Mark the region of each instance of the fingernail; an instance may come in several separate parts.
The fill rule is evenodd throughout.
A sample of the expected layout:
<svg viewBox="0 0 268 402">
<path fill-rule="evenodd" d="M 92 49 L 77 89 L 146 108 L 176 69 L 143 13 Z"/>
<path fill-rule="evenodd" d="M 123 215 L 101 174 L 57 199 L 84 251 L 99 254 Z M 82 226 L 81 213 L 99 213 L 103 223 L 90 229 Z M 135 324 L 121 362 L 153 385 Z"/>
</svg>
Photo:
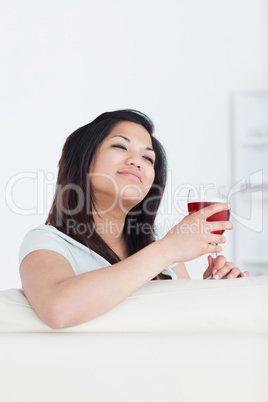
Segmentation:
<svg viewBox="0 0 268 402">
<path fill-rule="evenodd" d="M 214 275 L 214 279 L 216 279 L 216 280 L 220 278 L 221 277 L 217 274 L 218 275 Z"/>
<path fill-rule="evenodd" d="M 233 275 L 231 274 L 226 277 L 230 278 L 233 278 Z"/>
<path fill-rule="evenodd" d="M 212 272 L 213 275 L 217 273 L 217 269 L 214 269 Z"/>
<path fill-rule="evenodd" d="M 231 204 L 229 202 L 228 204 L 228 208 L 230 209 L 231 208 Z"/>
</svg>

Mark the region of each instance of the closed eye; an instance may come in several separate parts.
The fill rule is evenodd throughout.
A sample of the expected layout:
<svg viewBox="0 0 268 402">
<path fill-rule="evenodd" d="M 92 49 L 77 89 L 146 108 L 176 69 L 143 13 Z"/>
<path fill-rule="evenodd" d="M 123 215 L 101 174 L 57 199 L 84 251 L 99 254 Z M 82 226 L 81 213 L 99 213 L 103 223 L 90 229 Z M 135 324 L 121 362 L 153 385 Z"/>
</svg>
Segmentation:
<svg viewBox="0 0 268 402">
<path fill-rule="evenodd" d="M 151 164 L 154 164 L 154 160 L 151 158 L 147 156 L 144 156 L 144 159 L 148 160 Z"/>
<path fill-rule="evenodd" d="M 121 149 L 126 150 L 128 149 L 124 146 L 120 144 L 113 144 L 112 147 Z M 147 160 L 152 164 L 154 164 L 154 161 L 151 157 L 147 156 L 143 156 L 143 158 Z"/>
<path fill-rule="evenodd" d="M 113 147 L 122 149 L 126 150 L 128 149 L 124 146 L 119 144 L 115 144 L 111 146 Z"/>
</svg>

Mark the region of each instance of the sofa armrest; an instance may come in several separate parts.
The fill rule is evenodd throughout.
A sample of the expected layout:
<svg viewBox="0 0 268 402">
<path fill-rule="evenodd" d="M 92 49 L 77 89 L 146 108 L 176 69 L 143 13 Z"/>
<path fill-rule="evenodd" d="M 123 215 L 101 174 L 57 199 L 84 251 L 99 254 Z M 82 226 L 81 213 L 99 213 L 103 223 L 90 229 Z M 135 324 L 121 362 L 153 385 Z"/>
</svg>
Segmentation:
<svg viewBox="0 0 268 402">
<path fill-rule="evenodd" d="M 92 333 L 164 333 L 268 333 L 268 275 L 263 276 L 215 281 L 189 280 L 167 281 L 153 281 L 149 282 L 118 305 L 103 315 L 83 324 L 61 330 L 53 330 L 40 320 L 24 295 L 22 290 L 16 289 L 11 289 L 0 291 L 0 332 L 69 332 Z"/>
</svg>

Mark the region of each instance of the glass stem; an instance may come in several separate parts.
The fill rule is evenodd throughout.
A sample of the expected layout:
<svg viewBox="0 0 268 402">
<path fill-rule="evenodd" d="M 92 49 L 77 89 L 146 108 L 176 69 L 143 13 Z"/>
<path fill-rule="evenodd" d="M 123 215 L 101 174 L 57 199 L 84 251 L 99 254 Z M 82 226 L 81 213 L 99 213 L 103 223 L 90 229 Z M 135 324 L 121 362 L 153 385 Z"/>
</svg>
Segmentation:
<svg viewBox="0 0 268 402">
<path fill-rule="evenodd" d="M 217 253 L 213 253 L 211 254 L 213 261 L 213 268 L 212 268 L 213 270 L 216 261 L 217 255 Z M 217 245 L 217 243 L 210 243 L 213 245 Z M 211 274 L 211 279 L 213 275 L 214 274 Z"/>
</svg>

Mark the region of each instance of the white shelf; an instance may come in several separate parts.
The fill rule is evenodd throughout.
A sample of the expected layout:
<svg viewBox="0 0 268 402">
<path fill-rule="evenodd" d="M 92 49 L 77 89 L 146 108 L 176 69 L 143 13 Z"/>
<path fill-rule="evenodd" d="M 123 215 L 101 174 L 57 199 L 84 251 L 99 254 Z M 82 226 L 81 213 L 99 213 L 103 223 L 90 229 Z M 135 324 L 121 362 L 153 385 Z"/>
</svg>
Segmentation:
<svg viewBox="0 0 268 402">
<path fill-rule="evenodd" d="M 264 183 L 260 186 L 261 185 L 252 186 L 252 183 L 251 185 L 252 187 L 247 186 L 246 188 L 242 185 L 238 187 L 242 193 L 243 191 L 244 193 L 245 194 L 250 192 L 259 191 L 263 191 L 268 192 L 268 183 Z"/>
<path fill-rule="evenodd" d="M 232 169 L 232 186 L 236 183 L 245 183 L 246 187 L 237 187 L 232 202 L 234 210 L 241 211 L 241 220 L 236 222 L 233 240 L 234 263 L 247 266 L 252 275 L 268 274 L 268 238 L 267 234 L 268 196 L 268 91 L 243 92 L 234 96 L 233 111 L 233 130 L 232 135 L 233 141 L 231 151 L 233 160 Z M 248 212 L 255 210 L 254 219 L 262 219 L 262 231 L 258 231 L 252 222 L 252 230 L 248 230 L 245 236 L 245 229 L 243 225 L 243 217 L 245 222 L 249 219 Z M 250 211 L 249 209 L 247 204 L 251 204 Z M 243 236 L 243 242 L 241 242 L 241 236 Z M 255 174 L 261 172 L 260 176 Z M 262 250 L 261 255 L 258 250 Z"/>
<path fill-rule="evenodd" d="M 254 200 L 263 201 L 267 201 L 268 199 L 268 183 L 263 183 L 263 185 L 262 186 L 250 187 L 245 188 L 242 186 L 241 186 L 239 191 L 236 195 L 237 197 L 238 195 L 240 199 L 244 199 L 246 200 L 250 199 L 252 194 L 254 194 Z M 256 192 L 260 192 L 261 190 L 262 194 L 258 194 L 258 196 L 257 197 Z"/>
<path fill-rule="evenodd" d="M 243 264 L 252 265 L 267 265 L 267 269 L 268 267 L 268 257 L 266 260 L 266 258 L 264 259 L 249 259 L 251 260 L 247 259 L 243 260 L 242 261 Z"/>
<path fill-rule="evenodd" d="M 255 146 L 268 145 L 268 138 L 264 137 L 266 138 L 246 138 L 241 141 L 241 145 L 244 146 Z"/>
<path fill-rule="evenodd" d="M 259 188 L 255 187 L 257 188 L 247 189 L 241 189 L 240 193 L 238 193 L 235 195 L 239 197 L 239 200 L 243 200 L 248 201 L 252 199 L 252 193 L 254 196 L 254 201 L 260 201 L 258 202 L 266 201 L 264 202 L 268 201 L 268 191 L 267 187 L 261 188 Z M 262 191 L 262 194 L 255 194 L 254 193 L 258 192 L 258 191 Z"/>
</svg>

